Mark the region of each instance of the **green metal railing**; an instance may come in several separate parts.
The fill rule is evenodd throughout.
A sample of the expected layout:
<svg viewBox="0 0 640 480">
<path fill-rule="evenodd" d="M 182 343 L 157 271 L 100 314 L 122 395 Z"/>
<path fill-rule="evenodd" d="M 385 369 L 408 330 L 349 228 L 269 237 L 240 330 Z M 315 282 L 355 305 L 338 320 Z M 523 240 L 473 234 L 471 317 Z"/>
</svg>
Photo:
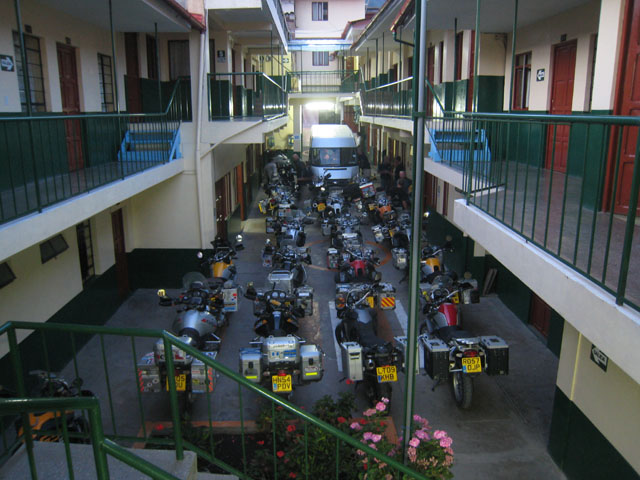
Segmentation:
<svg viewBox="0 0 640 480">
<path fill-rule="evenodd" d="M 640 283 L 633 273 L 640 272 L 640 228 L 635 225 L 640 185 L 639 147 L 637 143 L 640 117 L 572 115 L 565 116 L 497 113 L 474 113 L 445 111 L 432 86 L 428 85 L 433 97 L 433 114 L 426 122 L 431 148 L 429 157 L 463 172 L 463 185 L 468 201 L 614 295 L 618 304 L 625 303 L 640 310 Z M 412 118 L 411 91 L 402 89 L 404 80 L 361 91 L 363 115 Z"/>
<path fill-rule="evenodd" d="M 183 80 L 178 80 L 173 86 L 167 106 L 162 113 L 136 114 L 113 114 L 109 113 L 66 115 L 59 113 L 26 117 L 17 114 L 0 118 L 0 169 L 3 173 L 0 177 L 0 224 L 36 212 L 40 212 L 44 208 L 157 165 L 171 161 L 175 153 L 170 148 L 176 138 L 181 121 L 190 115 L 190 93 Z"/>
<path fill-rule="evenodd" d="M 360 86 L 360 78 L 359 71 L 349 70 L 334 70 L 330 71 L 296 71 L 288 73 L 289 80 L 288 83 L 290 93 L 354 93 L 358 91 Z"/>
<path fill-rule="evenodd" d="M 244 72 L 242 73 L 222 73 L 208 74 L 209 119 L 252 118 L 270 119 L 287 114 L 287 96 L 285 83 L 286 77 L 278 77 L 272 78 L 261 72 Z"/>
<path fill-rule="evenodd" d="M 371 448 L 331 425 L 324 422 L 241 376 L 165 331 L 130 328 L 113 328 L 97 326 L 23 322 L 9 322 L 0 327 L 0 335 L 7 335 L 13 369 L 4 380 L 16 383 L 11 385 L 21 398 L 28 398 L 24 372 L 32 368 L 40 368 L 51 373 L 50 359 L 53 353 L 49 347 L 66 348 L 72 351 L 72 366 L 76 377 L 81 377 L 82 369 L 91 368 L 91 382 L 86 384 L 106 407 L 102 409 L 101 420 L 94 399 L 84 399 L 88 404 L 72 398 L 56 399 L 56 403 L 46 404 L 51 410 L 90 409 L 91 436 L 97 463 L 103 463 L 104 451 L 141 470 L 146 467 L 144 463 L 128 452 L 123 452 L 118 445 L 139 442 L 160 447 L 175 449 L 176 459 L 183 460 L 185 449 L 193 451 L 203 460 L 243 479 L 251 479 L 250 462 L 247 453 L 250 440 L 245 424 L 249 409 L 261 400 L 266 400 L 273 410 L 282 409 L 300 423 L 298 429 L 304 432 L 304 452 L 313 451 L 306 433 L 310 427 L 319 429 L 335 441 L 335 466 L 327 466 L 327 474 L 324 478 L 340 478 L 340 458 L 350 448 L 362 450 L 369 458 L 385 462 L 395 470 L 399 478 L 425 479 L 422 475 Z M 190 426 L 181 422 L 173 356 L 166 355 L 167 379 L 170 407 L 170 436 L 163 438 L 153 437 L 148 420 L 144 400 L 158 402 L 167 401 L 161 394 L 145 394 L 145 400 L 139 388 L 137 366 L 141 353 L 150 350 L 158 339 L 163 339 L 165 352 L 171 352 L 174 346 L 205 363 L 208 388 L 214 373 L 237 385 L 238 397 L 237 401 L 241 440 L 237 457 L 242 460 L 240 467 L 235 467 L 222 460 L 217 454 L 213 434 L 213 413 L 211 407 L 214 393 L 202 394 L 200 401 L 207 401 L 207 419 L 201 422 L 208 435 L 206 445 L 198 444 L 186 434 Z M 6 458 L 15 448 L 16 443 L 24 441 L 29 457 L 33 459 L 32 433 L 27 426 L 23 437 L 11 442 L 5 425 L 2 435 L 3 454 Z M 22 351 L 17 341 L 17 332 L 23 330 L 41 336 L 42 351 Z M 37 407 L 22 400 L 14 404 L 0 404 L 0 414 L 21 413 Z M 276 418 L 272 414 L 273 453 L 271 462 L 275 472 L 274 478 L 278 478 L 278 449 L 286 449 L 287 445 L 276 445 Z M 130 359 L 113 355 L 115 346 L 131 342 Z M 89 335 L 94 337 L 82 351 L 77 350 L 78 340 Z M 98 359 L 102 360 L 102 374 L 93 366 L 87 366 Z M 306 472 L 300 472 L 299 477 L 308 478 L 309 460 L 305 455 Z M 228 417 L 233 406 L 227 401 L 224 414 Z M 114 398 L 111 386 L 118 384 L 118 397 Z M 127 405 L 127 409 L 115 408 L 116 399 L 119 405 Z M 62 438 L 68 449 L 69 438 L 62 434 Z M 144 471 L 156 479 L 158 472 Z M 68 469 L 74 468 L 68 455 Z M 20 404 L 29 408 L 19 408 Z"/>
</svg>

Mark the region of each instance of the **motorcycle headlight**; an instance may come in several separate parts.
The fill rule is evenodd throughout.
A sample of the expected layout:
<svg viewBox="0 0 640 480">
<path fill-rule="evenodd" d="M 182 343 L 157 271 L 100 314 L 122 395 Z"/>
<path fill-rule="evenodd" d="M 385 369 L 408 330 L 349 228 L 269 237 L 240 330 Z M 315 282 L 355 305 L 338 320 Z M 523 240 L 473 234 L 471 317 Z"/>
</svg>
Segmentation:
<svg viewBox="0 0 640 480">
<path fill-rule="evenodd" d="M 369 357 L 368 357 L 365 362 L 365 365 L 366 369 L 371 370 L 375 369 L 375 361 L 373 358 Z"/>
</svg>

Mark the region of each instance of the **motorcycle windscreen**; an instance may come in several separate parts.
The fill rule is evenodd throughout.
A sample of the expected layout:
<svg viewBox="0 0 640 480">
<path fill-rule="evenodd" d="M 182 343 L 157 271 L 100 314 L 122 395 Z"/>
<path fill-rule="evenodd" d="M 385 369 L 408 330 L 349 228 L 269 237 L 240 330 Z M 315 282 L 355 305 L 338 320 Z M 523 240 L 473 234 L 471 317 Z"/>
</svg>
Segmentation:
<svg viewBox="0 0 640 480">
<path fill-rule="evenodd" d="M 207 288 L 208 285 L 206 277 L 201 273 L 192 271 L 185 274 L 182 279 L 182 290 L 189 290 L 194 283 L 200 283 L 202 287 Z"/>
</svg>

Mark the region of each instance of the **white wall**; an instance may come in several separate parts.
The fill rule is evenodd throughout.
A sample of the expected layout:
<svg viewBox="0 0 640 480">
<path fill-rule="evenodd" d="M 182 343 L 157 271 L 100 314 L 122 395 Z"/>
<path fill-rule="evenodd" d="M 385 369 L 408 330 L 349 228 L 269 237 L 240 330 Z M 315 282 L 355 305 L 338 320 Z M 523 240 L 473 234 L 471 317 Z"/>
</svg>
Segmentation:
<svg viewBox="0 0 640 480">
<path fill-rule="evenodd" d="M 640 384 L 636 383 L 614 363 L 609 361 L 606 373 L 590 359 L 592 342 L 569 324 L 565 323 L 557 380 L 557 385 L 565 394 L 589 419 L 596 427 L 612 444 L 636 471 L 640 471 L 640 456 L 638 456 L 638 432 L 640 432 L 640 417 L 638 410 L 640 403 Z"/>
<path fill-rule="evenodd" d="M 504 75 L 504 67 L 506 59 L 506 50 L 507 36 L 503 34 L 484 33 L 479 36 L 480 41 L 478 63 L 478 75 L 499 76 Z"/>
<path fill-rule="evenodd" d="M 553 50 L 553 46 L 560 43 L 562 35 L 566 35 L 566 41 L 577 40 L 576 64 L 572 111 L 582 111 L 585 107 L 585 100 L 589 86 L 589 78 L 587 74 L 591 57 L 590 47 L 592 43 L 592 35 L 598 32 L 599 7 L 600 1 L 596 0 L 589 3 L 529 26 L 521 28 L 517 32 L 516 54 L 532 52 L 531 67 L 531 86 L 529 102 L 529 111 L 549 111 L 551 89 Z M 505 63 L 505 86 L 510 84 L 511 74 L 511 55 L 507 55 Z M 545 80 L 536 82 L 536 73 L 538 69 L 545 69 Z M 504 97 L 504 108 L 508 111 L 509 99 L 509 88 L 505 88 Z M 506 51 L 511 52 L 512 37 L 510 33 Z M 606 51 L 601 55 L 609 55 Z"/>
<path fill-rule="evenodd" d="M 296 28 L 296 38 L 312 38 L 316 37 L 329 38 L 339 38 L 342 34 L 348 22 L 354 20 L 363 19 L 365 16 L 365 6 L 363 0 L 328 0 L 328 21 L 312 21 L 312 0 L 295 0 L 295 6 Z"/>
<path fill-rule="evenodd" d="M 66 37 L 71 40 L 70 45 L 76 48 L 76 55 L 80 96 L 80 106 L 82 111 L 92 112 L 101 111 L 98 64 L 98 53 L 112 57 L 110 31 L 98 29 L 94 26 L 63 13 L 46 7 L 31 0 L 21 1 L 21 11 L 23 23 L 32 26 L 32 35 L 40 38 L 40 43 L 44 74 L 47 111 L 62 111 L 57 52 L 57 43 L 66 44 Z M 0 52 L 15 56 L 11 32 L 16 29 L 16 18 L 12 2 L 3 2 L 0 6 Z M 20 111 L 18 92 L 17 71 L 12 72 L 0 72 L 0 111 Z M 124 108 L 124 82 L 125 60 L 122 34 L 117 34 L 116 48 L 119 92 L 121 108 Z"/>
</svg>

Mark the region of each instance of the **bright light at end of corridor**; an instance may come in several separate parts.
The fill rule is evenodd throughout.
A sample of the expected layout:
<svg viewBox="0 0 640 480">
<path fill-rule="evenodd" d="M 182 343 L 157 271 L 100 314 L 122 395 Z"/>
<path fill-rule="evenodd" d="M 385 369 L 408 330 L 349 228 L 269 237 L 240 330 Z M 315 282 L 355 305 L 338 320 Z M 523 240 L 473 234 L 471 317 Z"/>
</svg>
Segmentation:
<svg viewBox="0 0 640 480">
<path fill-rule="evenodd" d="M 334 110 L 334 103 L 332 102 L 327 102 L 319 101 L 317 102 L 310 102 L 305 105 L 306 108 L 310 110 L 318 111 L 323 110 Z"/>
</svg>

